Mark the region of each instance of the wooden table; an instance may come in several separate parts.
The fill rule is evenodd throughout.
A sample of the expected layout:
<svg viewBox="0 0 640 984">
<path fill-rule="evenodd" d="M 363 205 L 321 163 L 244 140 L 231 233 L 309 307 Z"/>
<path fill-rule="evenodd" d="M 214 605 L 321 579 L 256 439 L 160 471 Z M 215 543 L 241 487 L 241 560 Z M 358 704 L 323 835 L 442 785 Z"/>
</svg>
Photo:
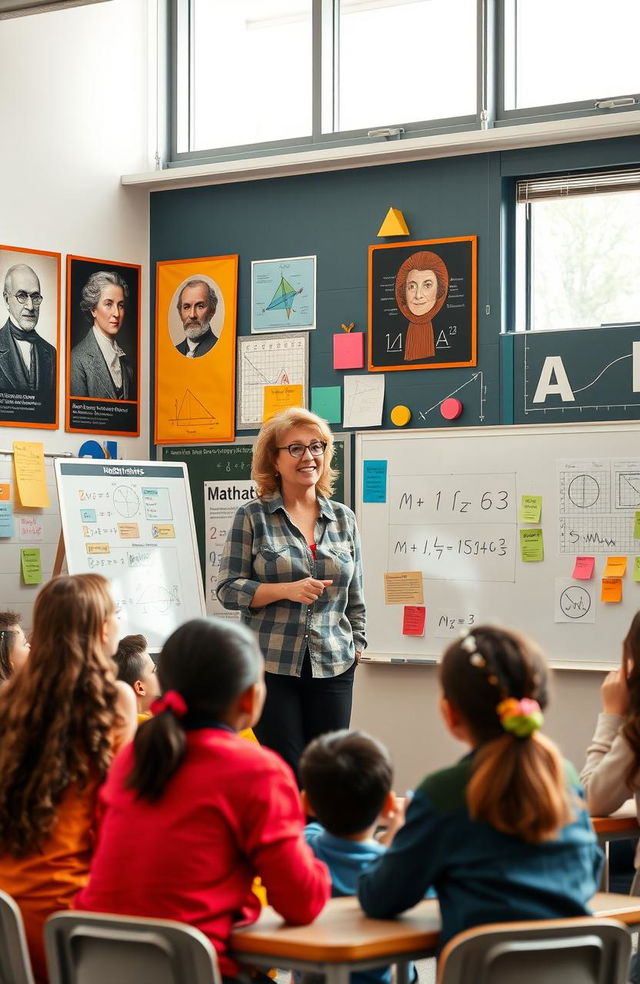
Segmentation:
<svg viewBox="0 0 640 984">
<path fill-rule="evenodd" d="M 298 927 L 286 925 L 272 909 L 267 908 L 253 926 L 232 932 L 230 948 L 233 957 L 242 963 L 267 969 L 274 966 L 295 970 L 319 972 L 325 975 L 327 984 L 349 984 L 350 971 L 392 964 L 398 964 L 399 981 L 406 984 L 408 961 L 432 956 L 437 948 L 441 926 L 439 907 L 436 899 L 424 900 L 405 914 L 393 920 L 370 919 L 364 915 L 355 897 L 331 899 L 314 924 Z M 632 928 L 640 927 L 640 897 L 598 892 L 589 904 L 595 916 L 615 918 Z"/>
<path fill-rule="evenodd" d="M 591 817 L 592 824 L 599 841 L 605 852 L 605 865 L 603 871 L 601 888 L 608 892 L 609 884 L 609 842 L 617 840 L 626 840 L 630 839 L 637 840 L 640 836 L 640 829 L 637 818 L 635 800 L 630 798 L 622 807 L 609 817 Z"/>
</svg>

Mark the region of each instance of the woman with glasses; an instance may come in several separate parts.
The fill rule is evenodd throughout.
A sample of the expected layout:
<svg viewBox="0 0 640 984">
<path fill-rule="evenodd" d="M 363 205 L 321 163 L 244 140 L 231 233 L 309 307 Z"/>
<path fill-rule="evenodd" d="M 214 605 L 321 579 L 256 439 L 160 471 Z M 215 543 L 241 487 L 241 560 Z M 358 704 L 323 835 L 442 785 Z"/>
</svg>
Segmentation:
<svg viewBox="0 0 640 984">
<path fill-rule="evenodd" d="M 35 602 L 29 660 L 0 690 L 0 888 L 14 897 L 22 912 L 36 984 L 47 980 L 43 938 L 43 923 L 55 910 L 70 909 L 77 891 L 86 884 L 94 844 L 98 789 L 119 746 L 133 737 L 136 728 L 135 701 L 129 686 L 116 680 L 113 657 L 118 641 L 118 623 L 109 583 L 103 576 L 94 573 L 54 578 L 43 587 Z"/>
<path fill-rule="evenodd" d="M 305 409 L 293 408 L 278 414 L 263 424 L 253 452 L 252 477 L 257 487 L 257 498 L 239 508 L 229 530 L 221 562 L 216 594 L 225 608 L 239 611 L 242 620 L 257 633 L 265 658 L 267 696 L 261 720 L 254 729 L 259 741 L 280 753 L 296 772 L 302 750 L 317 734 L 349 727 L 355 666 L 366 643 L 360 543 L 354 514 L 348 507 L 330 499 L 337 475 L 332 467 L 333 439 L 327 422 Z"/>
</svg>

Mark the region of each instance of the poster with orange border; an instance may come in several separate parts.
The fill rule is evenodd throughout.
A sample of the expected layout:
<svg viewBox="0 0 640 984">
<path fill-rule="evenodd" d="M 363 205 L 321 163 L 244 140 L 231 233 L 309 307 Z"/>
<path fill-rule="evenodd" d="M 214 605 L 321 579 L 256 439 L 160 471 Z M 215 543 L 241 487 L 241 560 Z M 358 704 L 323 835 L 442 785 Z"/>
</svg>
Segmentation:
<svg viewBox="0 0 640 984">
<path fill-rule="evenodd" d="M 368 367 L 370 371 L 417 370 L 477 365 L 477 236 L 471 236 L 374 245 L 369 247 L 369 284 Z"/>
<path fill-rule="evenodd" d="M 66 311 L 67 330 L 66 355 L 66 427 L 67 432 L 136 436 L 140 434 L 141 291 L 141 265 L 68 254 L 67 258 Z"/>
<path fill-rule="evenodd" d="M 232 442 L 235 435 L 235 373 L 238 255 L 221 256 L 158 262 L 156 268 L 155 398 L 155 444 L 181 444 L 203 442 Z"/>
<path fill-rule="evenodd" d="M 0 426 L 16 426 L 55 430 L 58 426 L 58 403 L 60 356 L 60 287 L 61 253 L 5 245 L 0 245 L 0 288 L 3 292 L 4 305 L 0 319 Z"/>
</svg>

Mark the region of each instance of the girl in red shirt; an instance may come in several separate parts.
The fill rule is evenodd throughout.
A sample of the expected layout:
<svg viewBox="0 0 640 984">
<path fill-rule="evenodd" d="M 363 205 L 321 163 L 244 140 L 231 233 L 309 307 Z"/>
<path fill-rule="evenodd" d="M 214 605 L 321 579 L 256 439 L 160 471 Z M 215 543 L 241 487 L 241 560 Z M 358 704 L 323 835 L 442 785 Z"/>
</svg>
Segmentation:
<svg viewBox="0 0 640 984">
<path fill-rule="evenodd" d="M 260 716 L 265 694 L 263 660 L 254 635 L 240 623 L 198 618 L 183 625 L 167 640 L 158 660 L 158 674 L 163 694 L 153 708 L 155 716 L 139 729 L 134 742 L 117 757 L 100 797 L 105 809 L 88 885 L 76 898 L 76 908 L 131 915 L 177 919 L 203 930 L 217 950 L 222 975 L 233 979 L 239 969 L 228 953 L 228 938 L 235 925 L 256 921 L 261 904 L 250 888 L 255 875 L 261 878 L 272 906 L 290 923 L 304 924 L 315 919 L 331 893 L 327 868 L 315 858 L 302 837 L 304 820 L 292 771 L 275 752 L 242 739 L 237 731 L 253 726 Z"/>
</svg>

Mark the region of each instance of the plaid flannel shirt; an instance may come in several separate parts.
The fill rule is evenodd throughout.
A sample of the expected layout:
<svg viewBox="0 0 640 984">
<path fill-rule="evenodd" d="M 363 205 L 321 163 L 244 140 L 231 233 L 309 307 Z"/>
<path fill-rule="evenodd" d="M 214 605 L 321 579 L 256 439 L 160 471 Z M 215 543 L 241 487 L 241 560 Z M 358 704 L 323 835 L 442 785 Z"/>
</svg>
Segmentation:
<svg viewBox="0 0 640 984">
<path fill-rule="evenodd" d="M 255 631 L 265 658 L 267 672 L 299 677 L 305 653 L 309 649 L 313 677 L 331 677 L 346 671 L 353 663 L 356 650 L 366 647 L 365 628 L 366 613 L 363 594 L 360 540 L 353 511 L 343 504 L 318 496 L 320 514 L 316 524 L 316 560 L 302 534 L 288 516 L 280 495 L 252 500 L 238 509 L 228 533 L 220 565 L 217 596 L 225 608 L 240 611 L 242 621 Z M 249 608 L 252 598 L 261 583 L 296 581 L 308 577 L 334 581 L 312 605 L 282 600 L 257 609 Z"/>
</svg>

